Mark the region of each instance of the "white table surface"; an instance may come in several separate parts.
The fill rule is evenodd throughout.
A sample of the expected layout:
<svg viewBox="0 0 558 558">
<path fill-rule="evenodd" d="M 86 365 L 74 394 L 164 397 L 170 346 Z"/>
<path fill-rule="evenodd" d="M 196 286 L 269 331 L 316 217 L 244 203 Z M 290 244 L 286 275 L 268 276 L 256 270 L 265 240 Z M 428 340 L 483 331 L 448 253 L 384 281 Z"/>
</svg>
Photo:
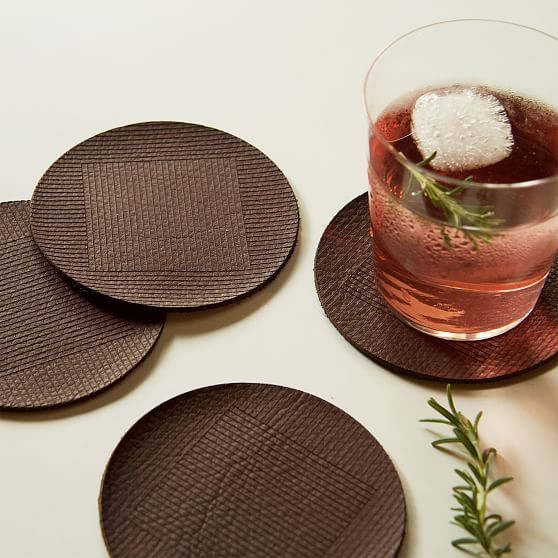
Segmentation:
<svg viewBox="0 0 558 558">
<path fill-rule="evenodd" d="M 8 558 L 90 558 L 107 556 L 99 525 L 97 501 L 101 477 L 110 454 L 126 430 L 151 408 L 177 394 L 206 385 L 239 381 L 265 382 L 295 387 L 315 394 L 347 411 L 373 433 L 394 460 L 404 486 L 408 508 L 407 535 L 400 558 L 448 558 L 462 556 L 448 544 L 460 532 L 449 524 L 454 460 L 430 449 L 431 436 L 417 420 L 429 414 L 425 401 L 432 395 L 443 398 L 443 385 L 410 380 L 388 372 L 353 349 L 325 318 L 314 289 L 313 258 L 322 230 L 342 205 L 366 189 L 366 122 L 361 89 L 367 65 L 386 43 L 416 26 L 458 17 L 486 17 L 520 22 L 558 35 L 558 4 L 554 0 L 382 1 L 159 1 L 34 2 L 2 0 L 0 8 L 0 201 L 29 198 L 40 175 L 60 154 L 87 137 L 116 126 L 144 120 L 174 120 L 200 123 L 224 129 L 258 146 L 274 160 L 289 178 L 301 206 L 301 232 L 296 252 L 279 277 L 264 290 L 236 305 L 193 315 L 172 314 L 152 355 L 122 382 L 100 396 L 61 410 L 28 414 L 0 413 L 0 556 Z M 553 479 L 558 469 L 558 368 L 557 364 L 520 379 L 485 388 L 458 388 L 456 399 L 466 413 L 485 410 L 482 428 L 485 442 L 500 449 L 499 470 L 517 479 L 494 498 L 495 506 L 519 523 L 510 533 L 517 558 L 553 558 L 558 556 L 558 485 Z"/>
</svg>

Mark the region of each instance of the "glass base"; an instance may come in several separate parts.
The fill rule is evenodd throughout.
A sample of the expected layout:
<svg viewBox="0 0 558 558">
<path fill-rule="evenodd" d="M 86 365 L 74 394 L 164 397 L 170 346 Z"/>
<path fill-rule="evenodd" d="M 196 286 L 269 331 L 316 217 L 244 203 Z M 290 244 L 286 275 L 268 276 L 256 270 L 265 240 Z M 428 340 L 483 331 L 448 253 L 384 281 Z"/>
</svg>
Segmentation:
<svg viewBox="0 0 558 558">
<path fill-rule="evenodd" d="M 432 336 L 448 340 L 465 341 L 483 340 L 503 334 L 518 325 L 530 314 L 538 299 L 548 273 L 522 284 L 504 285 L 500 284 L 483 286 L 475 285 L 471 288 L 452 286 L 427 282 L 399 269 L 388 269 L 379 261 L 376 268 L 376 286 L 387 305 L 400 320 L 419 331 Z"/>
<path fill-rule="evenodd" d="M 425 334 L 442 339 L 454 341 L 477 341 L 492 338 L 498 336 L 511 330 L 525 320 L 531 314 L 533 307 L 528 312 L 518 319 L 501 327 L 487 331 L 471 333 L 464 333 L 448 332 L 427 328 L 411 321 L 397 312 L 390 306 L 392 313 L 401 321 L 407 325 Z"/>
</svg>

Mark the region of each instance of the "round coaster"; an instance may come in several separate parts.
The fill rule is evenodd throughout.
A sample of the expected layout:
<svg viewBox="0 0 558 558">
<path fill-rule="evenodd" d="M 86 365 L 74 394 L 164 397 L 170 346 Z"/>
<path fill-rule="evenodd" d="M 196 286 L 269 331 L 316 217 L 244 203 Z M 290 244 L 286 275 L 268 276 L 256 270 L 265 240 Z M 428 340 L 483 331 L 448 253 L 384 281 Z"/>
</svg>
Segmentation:
<svg viewBox="0 0 558 558">
<path fill-rule="evenodd" d="M 346 558 L 395 557 L 402 541 L 405 522 L 405 502 L 399 478 L 387 454 L 369 432 L 348 415 L 327 402 L 300 391 L 270 385 L 232 384 L 202 389 L 179 396 L 157 407 L 137 422 L 118 445 L 108 464 L 101 490 L 100 507 L 103 532 L 110 555 L 115 558 L 186 556 L 190 558 L 230 557 L 263 558 Z"/>
<path fill-rule="evenodd" d="M 157 340 L 164 324 L 164 314 L 158 311 L 141 309 L 122 304 L 81 295 L 51 266 L 34 243 L 29 228 L 29 202 L 0 203 L 0 306 L 2 313 L 0 324 L 0 408 L 35 409 L 70 403 L 95 393 L 109 386 L 134 368 L 149 352 Z"/>
<path fill-rule="evenodd" d="M 276 275 L 295 247 L 299 220 L 296 199 L 286 178 L 273 162 L 255 147 L 230 134 L 200 125 L 172 122 L 148 122 L 113 129 L 86 140 L 66 153 L 51 166 L 38 183 L 32 199 L 31 226 L 36 242 L 50 261 L 67 276 L 90 289 L 120 300 L 168 309 L 190 309 L 225 303 L 254 291 Z"/>
<path fill-rule="evenodd" d="M 335 216 L 326 229 L 318 247 L 315 263 L 315 281 L 321 303 L 330 321 L 348 341 L 365 354 L 391 370 L 430 380 L 478 383 L 508 378 L 538 366 L 558 354 L 558 265 L 556 261 L 537 304 L 530 317 L 508 333 L 487 340 L 471 342 L 446 341 L 423 334 L 404 324 L 389 311 L 376 287 L 372 240 L 369 233 L 368 196 L 363 194 L 349 203 Z"/>
</svg>

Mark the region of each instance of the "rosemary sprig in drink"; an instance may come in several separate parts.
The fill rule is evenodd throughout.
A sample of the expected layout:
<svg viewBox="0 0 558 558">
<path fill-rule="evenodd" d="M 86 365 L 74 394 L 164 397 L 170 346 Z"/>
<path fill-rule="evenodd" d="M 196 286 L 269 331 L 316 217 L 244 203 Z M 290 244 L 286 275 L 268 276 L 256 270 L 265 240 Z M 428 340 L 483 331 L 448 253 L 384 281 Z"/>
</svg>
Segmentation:
<svg viewBox="0 0 558 558">
<path fill-rule="evenodd" d="M 513 479 L 508 476 L 489 481 L 491 462 L 497 451 L 492 448 L 482 450 L 480 446 L 478 427 L 482 412 L 479 412 L 473 423 L 456 409 L 451 392 L 451 386 L 447 385 L 447 394 L 449 408 L 445 408 L 433 398 L 428 401 L 429 405 L 442 416 L 442 419 L 425 419 L 421 421 L 446 425 L 452 427 L 453 437 L 437 439 L 432 444 L 436 449 L 452 443 L 461 446 L 461 454 L 466 458 L 468 470 L 455 469 L 456 473 L 464 483 L 453 488 L 453 496 L 459 506 L 451 509 L 456 513 L 453 523 L 468 532 L 468 536 L 451 541 L 454 547 L 470 555 L 482 558 L 498 558 L 503 555 L 511 553 L 511 543 L 500 546 L 494 540 L 496 536 L 513 525 L 514 521 L 505 521 L 500 514 L 488 513 L 487 506 L 488 495 L 491 491 Z"/>
<path fill-rule="evenodd" d="M 490 242 L 493 236 L 492 228 L 502 223 L 501 219 L 495 218 L 492 206 L 473 206 L 464 204 L 456 197 L 465 190 L 464 185 L 449 189 L 438 183 L 435 179 L 416 170 L 403 153 L 399 153 L 403 158 L 405 167 L 409 173 L 409 180 L 407 184 L 407 190 L 414 196 L 422 194 L 429 199 L 433 206 L 442 210 L 450 226 L 460 230 L 473 244 L 477 249 L 479 241 Z M 451 249 L 451 240 L 445 226 L 441 226 L 441 235 L 447 249 Z M 419 162 L 416 166 L 421 167 L 426 167 L 433 161 L 437 154 L 435 150 L 431 155 Z M 471 176 L 464 181 L 472 181 Z"/>
</svg>

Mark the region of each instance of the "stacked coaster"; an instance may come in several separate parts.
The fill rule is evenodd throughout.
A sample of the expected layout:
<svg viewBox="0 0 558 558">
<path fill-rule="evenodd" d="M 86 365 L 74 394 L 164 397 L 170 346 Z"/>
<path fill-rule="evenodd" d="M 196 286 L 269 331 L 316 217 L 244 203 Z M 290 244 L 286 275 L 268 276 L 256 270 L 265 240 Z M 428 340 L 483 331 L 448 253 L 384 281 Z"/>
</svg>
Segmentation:
<svg viewBox="0 0 558 558">
<path fill-rule="evenodd" d="M 199 125 L 169 122 L 150 122 L 113 129 L 83 142 L 63 155 L 46 172 L 35 189 L 29 212 L 28 201 L 0 204 L 0 301 L 3 313 L 0 322 L 0 407 L 24 409 L 43 408 L 72 402 L 102 390 L 136 366 L 150 351 L 162 331 L 166 309 L 198 309 L 234 301 L 260 288 L 278 273 L 295 247 L 299 220 L 296 199 L 285 177 L 272 161 L 253 146 L 229 134 Z"/>
<path fill-rule="evenodd" d="M 2 313 L 0 324 L 0 407 L 18 409 L 43 408 L 73 402 L 103 389 L 122 377 L 133 368 L 148 354 L 160 335 L 165 319 L 164 313 L 153 309 L 146 310 L 118 303 L 109 303 L 101 298 L 79 292 L 52 267 L 37 247 L 30 233 L 28 220 L 29 202 L 0 203 L 0 306 Z"/>
<path fill-rule="evenodd" d="M 253 146 L 225 132 L 197 125 L 171 122 L 150 122 L 111 130 L 94 137 L 73 148 L 54 163 L 40 180 L 32 199 L 31 228 L 36 242 L 47 258 L 68 277 L 97 292 L 121 300 L 165 309 L 196 309 L 232 301 L 253 291 L 267 282 L 281 269 L 294 248 L 298 229 L 297 203 L 287 179 L 271 160 Z"/>
<path fill-rule="evenodd" d="M 372 240 L 370 236 L 370 225 L 367 194 L 363 194 L 346 205 L 333 219 L 324 232 L 317 250 L 315 265 L 316 286 L 321 303 L 330 321 L 348 341 L 365 354 L 391 370 L 425 379 L 447 382 L 480 383 L 504 379 L 531 370 L 558 355 L 558 264 L 555 262 L 538 302 L 530 316 L 517 327 L 498 337 L 481 341 L 447 341 L 423 334 L 403 323 L 388 309 L 376 287 Z"/>
<path fill-rule="evenodd" d="M 102 527 L 106 543 L 112 558 L 131 558 L 153 556 L 283 558 L 289 556 L 300 558 L 395 557 L 402 542 L 405 523 L 405 501 L 397 472 L 380 444 L 355 420 L 329 403 L 301 391 L 269 385 L 232 384 L 207 388 L 179 396 L 155 408 L 136 423 L 118 445 L 106 469 L 100 496 Z"/>
</svg>

